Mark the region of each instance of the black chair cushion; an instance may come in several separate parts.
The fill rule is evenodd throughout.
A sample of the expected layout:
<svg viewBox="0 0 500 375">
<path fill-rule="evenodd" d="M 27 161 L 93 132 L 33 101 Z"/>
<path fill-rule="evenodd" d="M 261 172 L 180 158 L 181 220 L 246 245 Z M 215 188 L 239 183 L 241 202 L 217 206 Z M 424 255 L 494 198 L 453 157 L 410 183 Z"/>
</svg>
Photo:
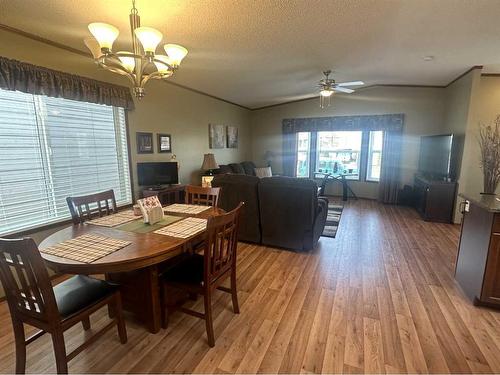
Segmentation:
<svg viewBox="0 0 500 375">
<path fill-rule="evenodd" d="M 103 298 L 108 296 L 118 290 L 118 285 L 81 275 L 78 275 L 62 282 L 54 287 L 54 291 L 55 297 L 59 311 L 62 317 L 67 317 L 89 306 Z"/>
<path fill-rule="evenodd" d="M 188 284 L 199 284 L 203 281 L 204 269 L 204 256 L 199 254 L 186 254 L 188 255 L 183 255 L 181 260 L 179 261 L 169 269 L 164 272 L 162 276 L 164 280 L 168 282 L 172 282 Z"/>
</svg>

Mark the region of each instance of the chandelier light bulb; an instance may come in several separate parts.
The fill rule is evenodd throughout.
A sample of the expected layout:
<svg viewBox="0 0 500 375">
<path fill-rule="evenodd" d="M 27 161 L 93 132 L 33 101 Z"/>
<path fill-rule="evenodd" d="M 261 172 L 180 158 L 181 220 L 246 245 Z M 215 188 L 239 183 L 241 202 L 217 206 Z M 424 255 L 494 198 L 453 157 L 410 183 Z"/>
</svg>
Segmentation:
<svg viewBox="0 0 500 375">
<path fill-rule="evenodd" d="M 173 44 L 166 44 L 164 47 L 165 51 L 170 59 L 173 65 L 176 66 L 180 65 L 181 62 L 186 55 L 187 55 L 188 51 L 187 49 L 179 45 Z"/>
<path fill-rule="evenodd" d="M 87 26 L 89 30 L 98 42 L 101 49 L 106 49 L 111 50 L 113 44 L 119 34 L 119 30 L 115 27 L 111 25 L 105 23 L 95 22 L 97 23 L 92 23 Z"/>
<path fill-rule="evenodd" d="M 141 43 L 145 52 L 154 54 L 157 46 L 161 41 L 163 36 L 161 32 L 153 28 L 149 27 L 139 27 L 134 30 L 135 34 Z"/>
<path fill-rule="evenodd" d="M 135 58 L 134 58 L 132 53 L 125 51 L 118 51 L 117 54 L 119 59 L 122 64 L 129 72 L 133 72 L 135 67 Z M 129 56 L 119 56 L 121 55 L 131 55 Z"/>
<path fill-rule="evenodd" d="M 172 73 L 171 68 L 173 64 L 171 60 L 168 56 L 164 55 L 155 55 L 155 60 L 159 60 L 165 63 L 165 64 L 160 63 L 162 62 L 154 61 L 154 63 L 159 73 L 165 74 Z"/>
</svg>

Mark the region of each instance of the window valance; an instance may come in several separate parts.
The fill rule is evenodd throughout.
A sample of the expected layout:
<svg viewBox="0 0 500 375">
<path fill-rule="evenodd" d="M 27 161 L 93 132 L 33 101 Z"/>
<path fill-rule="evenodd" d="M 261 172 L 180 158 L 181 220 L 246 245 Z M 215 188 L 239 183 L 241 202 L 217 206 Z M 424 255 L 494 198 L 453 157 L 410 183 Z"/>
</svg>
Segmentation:
<svg viewBox="0 0 500 375">
<path fill-rule="evenodd" d="M 134 108 L 134 104 L 129 88 L 111 84 L 63 72 L 58 71 L 3 57 L 0 57 L 0 88 L 15 91 L 39 95 L 43 95 L 93 103 L 102 104 L 124 108 L 129 110 Z"/>
<path fill-rule="evenodd" d="M 381 115 L 367 115 L 345 116 L 321 117 L 303 118 L 285 119 L 282 121 L 283 133 L 288 134 L 300 132 L 329 131 L 402 131 L 404 122 L 404 114 L 385 114 Z"/>
</svg>

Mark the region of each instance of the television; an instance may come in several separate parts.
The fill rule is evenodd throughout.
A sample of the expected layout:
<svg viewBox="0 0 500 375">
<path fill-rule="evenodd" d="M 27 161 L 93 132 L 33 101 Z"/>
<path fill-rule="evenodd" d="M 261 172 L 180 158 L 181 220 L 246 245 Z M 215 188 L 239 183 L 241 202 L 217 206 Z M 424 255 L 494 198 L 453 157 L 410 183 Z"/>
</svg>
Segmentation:
<svg viewBox="0 0 500 375">
<path fill-rule="evenodd" d="M 144 162 L 142 163 L 137 163 L 138 185 L 141 186 L 158 186 L 165 185 L 178 184 L 178 167 L 176 162 Z"/>
<path fill-rule="evenodd" d="M 443 135 L 422 136 L 420 144 L 419 170 L 419 174 L 429 179 L 436 180 L 446 180 L 454 182 L 458 179 L 463 143 L 463 137 L 453 134 L 445 134 Z"/>
</svg>

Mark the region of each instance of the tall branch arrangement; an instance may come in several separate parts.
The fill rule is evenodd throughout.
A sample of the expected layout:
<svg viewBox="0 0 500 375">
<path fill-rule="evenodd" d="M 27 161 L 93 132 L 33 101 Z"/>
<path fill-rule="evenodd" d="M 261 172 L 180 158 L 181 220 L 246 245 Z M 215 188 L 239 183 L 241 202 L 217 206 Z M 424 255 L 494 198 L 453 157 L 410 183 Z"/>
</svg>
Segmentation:
<svg viewBox="0 0 500 375">
<path fill-rule="evenodd" d="M 484 181 L 484 193 L 494 194 L 500 181 L 500 115 L 497 115 L 493 125 L 481 125 L 479 132 L 479 143 L 481 151 L 481 168 L 483 169 Z"/>
</svg>

